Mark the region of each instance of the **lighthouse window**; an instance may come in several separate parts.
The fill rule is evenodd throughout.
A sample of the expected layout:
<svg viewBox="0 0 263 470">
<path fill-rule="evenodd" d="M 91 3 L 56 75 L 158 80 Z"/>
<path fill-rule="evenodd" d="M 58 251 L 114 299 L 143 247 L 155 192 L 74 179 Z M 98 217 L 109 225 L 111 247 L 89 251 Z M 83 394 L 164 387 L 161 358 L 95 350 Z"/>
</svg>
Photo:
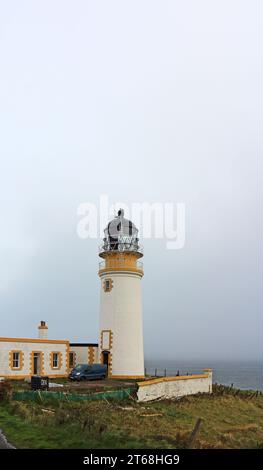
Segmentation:
<svg viewBox="0 0 263 470">
<path fill-rule="evenodd" d="M 113 282 L 111 278 L 107 278 L 109 279 L 105 279 L 103 283 L 103 288 L 105 292 L 109 292 L 111 291 L 113 286 Z"/>
</svg>

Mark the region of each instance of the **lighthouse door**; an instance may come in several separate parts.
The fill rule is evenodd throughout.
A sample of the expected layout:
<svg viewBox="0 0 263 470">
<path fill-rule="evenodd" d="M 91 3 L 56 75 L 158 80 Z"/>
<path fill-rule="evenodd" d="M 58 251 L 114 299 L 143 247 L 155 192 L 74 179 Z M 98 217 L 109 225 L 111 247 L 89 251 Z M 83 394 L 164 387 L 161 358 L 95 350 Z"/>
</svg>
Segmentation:
<svg viewBox="0 0 263 470">
<path fill-rule="evenodd" d="M 104 351 L 102 352 L 103 360 L 103 364 L 107 366 L 107 374 L 108 374 L 109 358 L 109 351 Z"/>
</svg>

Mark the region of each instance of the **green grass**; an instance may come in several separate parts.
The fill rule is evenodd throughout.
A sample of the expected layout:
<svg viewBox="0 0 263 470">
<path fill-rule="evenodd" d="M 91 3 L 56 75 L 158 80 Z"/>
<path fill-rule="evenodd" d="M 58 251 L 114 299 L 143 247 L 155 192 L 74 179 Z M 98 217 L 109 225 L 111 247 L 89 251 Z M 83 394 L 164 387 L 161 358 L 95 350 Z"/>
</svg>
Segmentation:
<svg viewBox="0 0 263 470">
<path fill-rule="evenodd" d="M 1 427 L 10 442 L 18 448 L 46 448 L 44 449 L 77 448 L 81 449 L 88 448 L 116 448 L 116 442 L 121 443 L 122 447 L 128 447 L 125 436 L 120 431 L 115 433 L 103 432 L 103 439 L 100 440 L 101 430 L 96 429 L 92 432 L 85 430 L 80 424 L 75 422 L 66 424 L 57 422 L 52 420 L 43 420 L 43 417 L 39 416 L 39 419 L 34 420 L 17 415 L 13 415 L 9 406 L 0 406 L 0 419 Z M 135 438 L 129 442 L 131 446 L 136 448 L 141 446 L 140 442 Z"/>
<path fill-rule="evenodd" d="M 216 389 L 216 393 L 212 395 L 204 395 L 189 397 L 175 401 L 169 400 L 152 403 L 137 403 L 133 400 L 105 402 L 107 401 L 73 403 L 63 402 L 56 400 L 47 400 L 41 403 L 11 401 L 0 405 L 0 426 L 9 441 L 18 448 L 183 448 L 187 447 L 190 434 L 198 418 L 202 419 L 200 430 L 194 443 L 195 448 L 261 448 L 263 444 L 263 396 L 244 392 L 236 394 L 234 390 L 222 393 Z"/>
</svg>

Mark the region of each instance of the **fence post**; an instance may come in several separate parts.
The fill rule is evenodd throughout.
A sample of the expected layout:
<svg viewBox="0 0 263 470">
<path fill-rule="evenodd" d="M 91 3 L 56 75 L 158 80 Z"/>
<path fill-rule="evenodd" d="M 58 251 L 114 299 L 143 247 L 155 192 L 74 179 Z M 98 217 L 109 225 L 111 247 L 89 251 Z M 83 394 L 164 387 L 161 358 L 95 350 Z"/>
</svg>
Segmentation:
<svg viewBox="0 0 263 470">
<path fill-rule="evenodd" d="M 200 419 L 197 419 L 196 423 L 193 430 L 192 431 L 189 438 L 187 448 L 191 449 L 192 447 L 193 449 L 193 445 L 200 428 L 202 421 L 202 419 L 198 418 Z"/>
</svg>

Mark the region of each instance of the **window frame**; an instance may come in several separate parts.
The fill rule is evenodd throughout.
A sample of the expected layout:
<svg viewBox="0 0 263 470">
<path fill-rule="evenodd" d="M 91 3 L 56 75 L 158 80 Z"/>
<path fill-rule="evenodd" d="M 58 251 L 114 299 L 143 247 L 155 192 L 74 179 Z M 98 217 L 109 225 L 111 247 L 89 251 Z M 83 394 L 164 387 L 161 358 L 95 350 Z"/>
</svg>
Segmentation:
<svg viewBox="0 0 263 470">
<path fill-rule="evenodd" d="M 53 370 L 60 370 L 62 366 L 62 352 L 60 351 L 54 351 L 50 352 L 50 368 Z M 54 365 L 54 355 L 57 355 L 57 365 Z"/>
<path fill-rule="evenodd" d="M 55 369 L 57 369 L 59 365 L 59 357 L 58 352 L 57 354 L 56 352 L 52 354 L 52 367 Z"/>
<path fill-rule="evenodd" d="M 112 278 L 105 278 L 103 281 L 103 288 L 105 293 L 107 293 L 111 292 L 111 291 L 113 287 L 113 282 Z"/>
<path fill-rule="evenodd" d="M 20 368 L 21 356 L 20 352 L 13 352 L 12 357 L 12 367 L 16 369 Z"/>
<path fill-rule="evenodd" d="M 11 350 L 9 353 L 9 368 L 14 371 L 20 371 L 22 368 L 23 370 L 24 362 L 24 354 L 22 350 Z M 15 358 L 15 355 L 17 355 L 17 358 Z M 17 365 L 14 364 L 16 363 Z"/>
<path fill-rule="evenodd" d="M 69 351 L 69 368 L 71 369 L 75 367 L 76 363 L 76 355 L 75 351 Z M 72 363 L 70 360 L 71 356 L 72 358 Z"/>
</svg>

